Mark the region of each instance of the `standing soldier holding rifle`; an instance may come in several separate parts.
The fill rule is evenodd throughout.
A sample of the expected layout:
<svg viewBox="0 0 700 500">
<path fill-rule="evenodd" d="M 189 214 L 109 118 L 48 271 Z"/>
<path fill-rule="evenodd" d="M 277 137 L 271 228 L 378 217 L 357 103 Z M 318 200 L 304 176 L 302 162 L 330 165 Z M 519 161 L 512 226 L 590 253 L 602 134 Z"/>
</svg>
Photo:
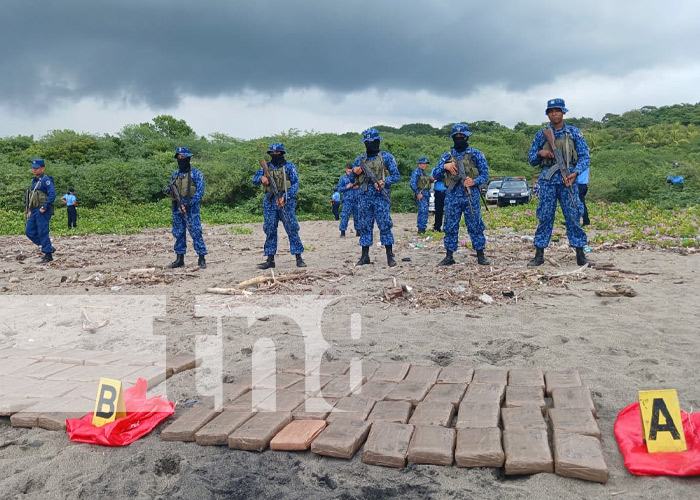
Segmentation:
<svg viewBox="0 0 700 500">
<path fill-rule="evenodd" d="M 380 151 L 380 142 L 382 138 L 376 129 L 372 128 L 364 131 L 362 140 L 366 149 L 366 154 L 357 157 L 354 162 L 350 180 L 356 185 L 360 186 L 358 196 L 360 223 L 362 255 L 357 265 L 370 264 L 369 249 L 373 243 L 373 234 L 375 220 L 380 232 L 380 241 L 386 250 L 387 262 L 390 268 L 397 265 L 393 252 L 394 237 L 392 231 L 393 224 L 390 214 L 390 186 L 400 179 L 400 174 L 393 155 L 385 151 Z"/>
<path fill-rule="evenodd" d="M 53 178 L 44 174 L 45 164 L 44 159 L 33 159 L 32 164 L 33 178 L 29 189 L 25 194 L 25 204 L 26 220 L 25 235 L 36 245 L 40 245 L 43 253 L 40 263 L 47 263 L 53 260 L 52 255 L 54 251 L 49 235 L 49 223 L 53 213 L 53 204 L 56 196 Z"/>
<path fill-rule="evenodd" d="M 433 172 L 434 179 L 443 182 L 447 190 L 445 201 L 444 245 L 446 250 L 446 257 L 437 265 L 444 266 L 456 264 L 452 253 L 457 250 L 459 235 L 459 225 L 463 214 L 470 239 L 477 256 L 477 263 L 481 265 L 490 265 L 484 254 L 486 240 L 484 235 L 485 225 L 481 216 L 480 193 L 479 187 L 487 181 L 489 175 L 487 162 L 482 152 L 468 146 L 468 137 L 472 135 L 466 124 L 453 124 L 451 136 L 453 140 L 453 146 L 450 151 L 443 154 Z"/>
<path fill-rule="evenodd" d="M 253 184 L 257 186 L 262 185 L 264 191 L 263 208 L 264 220 L 263 229 L 266 235 L 264 250 L 267 260 L 258 265 L 259 269 L 275 268 L 275 256 L 277 249 L 277 235 L 278 223 L 281 219 L 290 242 L 290 252 L 296 257 L 296 267 L 307 267 L 302 257 L 304 249 L 299 233 L 299 225 L 295 217 L 296 195 L 298 188 L 298 174 L 295 164 L 286 160 L 284 156 L 286 152 L 282 143 L 272 143 L 267 153 L 272 157 L 269 163 L 264 160 L 260 162 L 262 167 L 254 175 Z"/>
<path fill-rule="evenodd" d="M 178 164 L 178 169 L 172 174 L 170 182 L 164 191 L 173 197 L 172 210 L 172 233 L 176 240 L 174 247 L 176 259 L 168 268 L 176 268 L 184 266 L 184 256 L 186 252 L 186 233 L 188 229 L 192 238 L 194 249 L 198 255 L 198 266 L 202 269 L 206 268 L 205 255 L 208 253 L 202 236 L 202 229 L 200 215 L 200 205 L 205 189 L 205 183 L 203 175 L 197 168 L 191 168 L 190 162 L 193 155 L 188 147 L 178 147 L 174 155 Z"/>
<path fill-rule="evenodd" d="M 575 249 L 577 265 L 594 264 L 586 258 L 583 248 L 587 243 L 587 235 L 580 226 L 581 206 L 578 194 L 577 175 L 589 169 L 590 158 L 588 146 L 582 133 L 578 128 L 564 123 L 563 117 L 567 110 L 564 99 L 556 98 L 548 101 L 546 111 L 551 126 L 536 133 L 529 154 L 529 164 L 543 168 L 539 178 L 539 200 L 537 212 L 539 222 L 534 238 L 535 256 L 527 266 L 538 266 L 544 264 L 544 249 L 548 247 L 553 229 L 557 199 L 564 215 L 569 243 Z"/>
</svg>

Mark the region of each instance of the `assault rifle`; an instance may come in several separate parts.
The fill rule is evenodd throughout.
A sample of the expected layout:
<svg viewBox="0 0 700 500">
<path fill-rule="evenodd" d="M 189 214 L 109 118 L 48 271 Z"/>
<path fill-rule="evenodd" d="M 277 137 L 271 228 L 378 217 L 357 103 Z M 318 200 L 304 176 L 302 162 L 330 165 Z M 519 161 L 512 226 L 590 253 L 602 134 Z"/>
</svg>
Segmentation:
<svg viewBox="0 0 700 500">
<path fill-rule="evenodd" d="M 180 195 L 173 180 L 165 189 L 166 194 L 170 194 L 173 201 L 173 205 L 175 205 L 179 213 L 184 217 L 187 227 L 191 229 L 189 218 L 187 214 L 186 208 L 182 202 Z M 186 209 L 184 211 L 181 210 L 181 206 Z"/>
<path fill-rule="evenodd" d="M 284 206 L 282 203 L 284 200 L 283 196 L 280 192 L 276 183 L 274 179 L 270 174 L 269 169 L 267 162 L 262 158 L 260 161 L 261 168 L 262 167 L 264 176 L 268 179 L 269 183 L 271 197 L 274 198 L 276 205 L 279 209 L 280 214 L 284 224 L 286 228 L 291 228 L 290 223 Z M 284 166 L 281 168 L 285 168 Z"/>
<path fill-rule="evenodd" d="M 550 181 L 556 172 L 560 172 L 563 181 L 565 181 L 570 172 L 567 163 L 561 150 L 556 147 L 553 129 L 548 127 L 542 132 L 555 157 L 555 165 L 549 168 L 547 172 L 544 173 L 544 178 Z M 565 185 L 568 191 L 574 208 L 577 206 L 572 187 Z"/>
<path fill-rule="evenodd" d="M 25 208 L 25 227 L 28 222 L 30 212 L 29 208 L 30 202 L 30 191 L 31 191 L 28 187 L 25 191 L 25 198 L 24 202 Z"/>
<path fill-rule="evenodd" d="M 391 200 L 389 195 L 385 187 L 381 187 L 380 182 L 370 167 L 366 165 L 366 161 L 362 160 L 360 163 L 360 167 L 362 168 L 364 175 L 368 178 L 370 183 L 380 185 L 380 190 L 384 198 L 391 204 Z M 366 184 L 363 188 L 364 191 L 366 191 Z"/>
</svg>

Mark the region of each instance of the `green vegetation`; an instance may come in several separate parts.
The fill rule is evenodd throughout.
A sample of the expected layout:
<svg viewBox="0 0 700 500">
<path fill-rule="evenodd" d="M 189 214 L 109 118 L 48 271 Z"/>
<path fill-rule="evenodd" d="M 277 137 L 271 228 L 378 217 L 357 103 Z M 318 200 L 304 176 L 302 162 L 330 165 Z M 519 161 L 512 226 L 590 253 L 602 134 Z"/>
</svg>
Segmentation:
<svg viewBox="0 0 700 500">
<path fill-rule="evenodd" d="M 250 182 L 270 142 L 284 142 L 288 152 L 287 156 L 299 169 L 301 187 L 298 197 L 298 214 L 301 219 L 330 218 L 329 197 L 347 163 L 363 152 L 359 133 L 325 134 L 293 130 L 271 137 L 243 140 L 218 133 L 201 138 L 183 121 L 163 114 L 147 123 L 126 126 L 117 134 L 99 136 L 59 129 L 37 139 L 31 136 L 17 136 L 0 139 L 0 214 L 3 218 L 0 234 L 21 234 L 24 225 L 21 215 L 24 191 L 31 179 L 30 160 L 37 156 L 47 159 L 47 173 L 55 178 L 58 198 L 71 187 L 75 188 L 80 205 L 79 232 L 128 232 L 170 225 L 169 203 L 162 191 L 176 165 L 172 155 L 177 145 L 187 145 L 196 153 L 192 163 L 205 173 L 207 187 L 202 209 L 203 222 L 217 224 L 257 221 L 262 219 L 262 192 Z M 700 205 L 700 105 L 681 104 L 663 107 L 646 107 L 619 115 L 608 114 L 600 121 L 584 118 L 566 120 L 584 130 L 592 155 L 590 201 L 634 203 L 630 207 L 648 206 L 670 209 Z M 424 124 L 409 124 L 398 128 L 377 126 L 384 137 L 383 148 L 394 153 L 403 179 L 392 189 L 392 212 L 407 212 L 415 210 L 409 179 L 418 156 L 427 155 L 435 165 L 440 155 L 450 147 L 449 131 L 452 123 L 439 128 Z M 532 179 L 539 173 L 526 162 L 533 135 L 542 125 L 519 123 L 512 129 L 490 121 L 469 123 L 474 133 L 470 144 L 483 151 L 488 161 L 492 175 L 521 175 Z M 666 175 L 684 175 L 684 190 L 673 189 L 666 182 Z M 524 228 L 534 223 L 534 214 L 532 220 L 525 217 L 513 225 Z M 61 234 L 63 221 L 56 217 L 51 227 Z M 512 209 L 492 213 L 508 214 Z M 62 207 L 59 201 L 56 206 L 60 215 Z"/>
</svg>

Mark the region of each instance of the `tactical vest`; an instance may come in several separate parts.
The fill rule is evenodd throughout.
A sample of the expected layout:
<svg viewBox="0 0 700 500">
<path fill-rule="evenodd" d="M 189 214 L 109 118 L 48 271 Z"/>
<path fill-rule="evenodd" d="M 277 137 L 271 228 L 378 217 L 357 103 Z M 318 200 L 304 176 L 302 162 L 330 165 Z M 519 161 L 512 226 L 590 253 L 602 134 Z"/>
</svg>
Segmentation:
<svg viewBox="0 0 700 500">
<path fill-rule="evenodd" d="M 418 177 L 417 182 L 417 189 L 420 191 L 426 190 L 430 188 L 430 180 L 429 176 L 424 173 L 426 172 L 424 172 Z"/>
<path fill-rule="evenodd" d="M 455 165 L 459 166 L 459 162 L 463 162 L 466 176 L 475 179 L 479 174 L 478 169 L 472 159 L 472 155 L 470 152 L 466 157 L 461 160 L 457 160 L 452 153 L 450 156 L 451 162 L 455 163 Z M 444 186 L 449 189 L 453 179 L 455 177 L 452 173 L 445 169 L 445 173 L 443 181 Z"/>
<path fill-rule="evenodd" d="M 36 183 L 34 188 L 29 190 L 29 203 L 28 210 L 30 211 L 36 208 L 42 207 L 47 200 L 49 196 L 44 192 L 38 189 L 41 184 L 43 177 L 36 182 Z"/>
<path fill-rule="evenodd" d="M 384 164 L 381 153 L 371 160 L 364 159 L 360 161 L 367 165 L 377 178 L 379 180 L 384 180 L 389 173 Z M 363 173 L 355 177 L 355 185 L 363 185 L 369 183 L 369 178 Z"/>
<path fill-rule="evenodd" d="M 188 172 L 186 176 L 182 177 L 177 176 L 173 182 L 176 188 L 178 193 L 181 198 L 193 198 L 196 192 L 196 187 L 191 178 L 191 172 Z"/>
<path fill-rule="evenodd" d="M 555 138 L 555 145 L 557 149 L 561 150 L 565 161 L 568 161 L 569 166 L 575 166 L 577 163 L 577 154 L 574 143 L 568 131 L 564 133 L 564 137 L 559 138 Z M 542 158 L 541 163 L 541 167 L 550 167 L 556 163 L 555 159 L 547 158 Z M 546 140 L 542 149 L 548 151 L 552 151 L 552 149 Z"/>
<path fill-rule="evenodd" d="M 270 176 L 274 181 L 277 187 L 278 191 L 286 193 L 291 187 L 291 182 L 287 179 L 286 172 L 286 166 L 282 166 L 284 167 L 274 170 L 272 169 L 268 169 Z M 263 190 L 265 194 L 271 192 L 270 185 L 263 185 Z"/>
</svg>

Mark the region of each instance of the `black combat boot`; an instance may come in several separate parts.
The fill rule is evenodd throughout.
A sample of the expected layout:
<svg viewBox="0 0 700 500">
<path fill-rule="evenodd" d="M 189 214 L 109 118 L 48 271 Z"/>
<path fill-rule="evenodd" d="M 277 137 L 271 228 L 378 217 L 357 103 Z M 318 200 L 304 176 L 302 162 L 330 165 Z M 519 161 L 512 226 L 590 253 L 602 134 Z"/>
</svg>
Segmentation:
<svg viewBox="0 0 700 500">
<path fill-rule="evenodd" d="M 478 250 L 476 251 L 477 257 L 477 263 L 480 265 L 488 265 L 490 264 L 489 260 L 485 257 L 483 248 L 482 250 Z"/>
<path fill-rule="evenodd" d="M 345 237 L 346 235 L 346 234 L 344 230 L 341 230 L 340 235 L 340 237 Z"/>
<path fill-rule="evenodd" d="M 356 235 L 356 237 L 360 237 L 361 235 L 360 231 L 355 231 Z"/>
<path fill-rule="evenodd" d="M 53 253 L 44 253 L 44 254 L 40 262 L 41 263 L 46 263 L 51 262 L 53 261 L 52 254 Z"/>
<path fill-rule="evenodd" d="M 581 247 L 575 247 L 577 264 L 580 266 L 587 264 L 590 266 L 588 267 L 592 267 L 596 264 L 595 263 L 589 260 L 586 256 L 583 248 Z"/>
<path fill-rule="evenodd" d="M 200 254 L 198 258 L 198 267 L 201 269 L 206 269 L 206 265 L 205 256 L 204 254 Z"/>
<path fill-rule="evenodd" d="M 426 230 L 424 229 L 418 229 L 417 235 L 421 235 L 425 234 Z"/>
<path fill-rule="evenodd" d="M 526 265 L 530 267 L 543 265 L 544 261 L 544 248 L 534 247 L 536 248 L 535 257 Z"/>
<path fill-rule="evenodd" d="M 296 266 L 301 268 L 302 267 L 307 267 L 307 265 L 302 258 L 302 256 L 301 254 L 297 254 L 295 255 L 296 259 Z"/>
<path fill-rule="evenodd" d="M 275 264 L 274 255 L 268 255 L 267 257 L 267 261 L 257 265 L 258 268 L 264 270 L 270 268 L 275 268 Z"/>
<path fill-rule="evenodd" d="M 397 263 L 394 258 L 393 249 L 393 245 L 386 245 L 386 249 L 387 261 L 389 267 L 394 267 L 398 264 Z"/>
<path fill-rule="evenodd" d="M 184 265 L 184 254 L 177 254 L 176 259 L 175 261 L 171 263 L 168 267 L 172 269 L 172 268 L 176 268 L 183 267 Z"/>
<path fill-rule="evenodd" d="M 452 265 L 456 264 L 456 263 L 453 257 L 453 252 L 447 249 L 446 254 L 446 255 L 443 259 L 438 265 L 439 266 L 445 266 Z"/>
<path fill-rule="evenodd" d="M 369 255 L 369 246 L 363 246 L 362 249 L 362 253 L 361 258 L 357 263 L 358 267 L 360 265 L 364 265 L 369 264 L 371 263 Z"/>
</svg>

